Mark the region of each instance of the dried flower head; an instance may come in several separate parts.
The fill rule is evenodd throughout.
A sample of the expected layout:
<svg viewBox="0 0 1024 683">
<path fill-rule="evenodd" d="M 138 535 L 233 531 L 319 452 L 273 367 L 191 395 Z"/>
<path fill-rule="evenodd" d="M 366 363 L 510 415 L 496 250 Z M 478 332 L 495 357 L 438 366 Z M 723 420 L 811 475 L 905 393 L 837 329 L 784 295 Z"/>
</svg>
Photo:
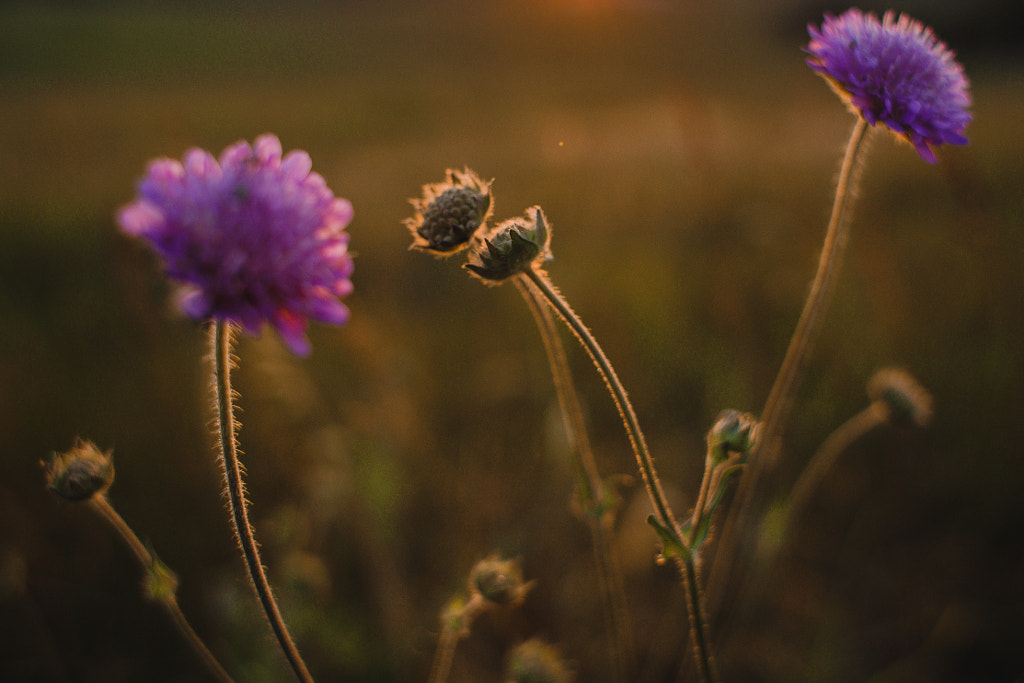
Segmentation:
<svg viewBox="0 0 1024 683">
<path fill-rule="evenodd" d="M 447 179 L 444 183 L 424 185 L 422 198 L 410 200 L 416 211 L 415 216 L 405 221 L 414 238 L 413 248 L 444 256 L 451 255 L 463 248 L 484 225 L 492 210 L 491 182 L 485 183 L 472 171 L 467 168 L 462 171 L 449 169 L 446 173 Z"/>
<path fill-rule="evenodd" d="M 349 312 L 339 299 L 351 292 L 352 261 L 347 248 L 349 235 L 343 231 L 353 216 L 350 202 L 336 197 L 319 174 L 312 172 L 309 154 L 296 150 L 282 157 L 281 142 L 271 134 L 257 138 L 252 146 L 243 140 L 225 149 L 218 160 L 205 150 L 189 149 L 181 162 L 164 158 L 153 161 L 138 186 L 138 198 L 120 210 L 116 218 L 124 233 L 146 240 L 163 261 L 168 276 L 183 285 L 180 302 L 185 313 L 196 319 L 215 318 L 234 321 L 254 335 L 266 321 L 275 327 L 292 351 L 303 356 L 311 350 L 305 332 L 309 318 L 331 324 L 344 324 Z"/>
<path fill-rule="evenodd" d="M 551 258 L 550 246 L 550 230 L 545 217 L 539 206 L 527 210 L 525 218 L 516 218 L 505 221 L 497 226 L 475 245 L 469 256 L 469 262 L 463 265 L 470 272 L 491 284 L 498 283 L 531 267 Z"/>
<path fill-rule="evenodd" d="M 556 648 L 538 639 L 534 638 L 526 641 L 515 647 L 509 654 L 506 669 L 506 680 L 510 683 L 567 683 L 573 680 L 573 676 L 562 661 L 559 653 Z"/>
<path fill-rule="evenodd" d="M 71 502 L 80 502 L 102 494 L 110 487 L 114 478 L 114 470 L 112 462 L 112 451 L 103 452 L 92 442 L 76 438 L 72 448 L 66 452 L 53 454 L 50 460 L 44 464 L 44 472 L 48 489 L 62 499 Z"/>
<path fill-rule="evenodd" d="M 525 597 L 532 584 L 524 583 L 521 569 L 518 562 L 514 560 L 502 560 L 498 555 L 492 555 L 476 564 L 470 572 L 469 585 L 471 593 L 478 594 L 491 603 L 502 605 L 516 603 Z"/>
<path fill-rule="evenodd" d="M 826 78 L 836 91 L 860 115 L 872 125 L 880 122 L 912 144 L 922 158 L 931 163 L 937 161 L 932 148 L 945 143 L 960 145 L 968 143 L 963 133 L 970 120 L 968 82 L 953 53 L 925 26 L 904 14 L 897 19 L 892 11 L 887 12 L 881 21 L 874 15 L 851 9 L 838 17 L 827 15 L 820 29 L 810 24 L 808 28 L 812 40 L 804 50 L 811 56 L 806 62 Z"/>
<path fill-rule="evenodd" d="M 867 392 L 870 399 L 885 408 L 889 420 L 896 424 L 913 425 L 926 428 L 930 423 L 933 415 L 931 395 L 907 372 L 898 368 L 885 368 L 873 374 L 867 386 Z"/>
</svg>

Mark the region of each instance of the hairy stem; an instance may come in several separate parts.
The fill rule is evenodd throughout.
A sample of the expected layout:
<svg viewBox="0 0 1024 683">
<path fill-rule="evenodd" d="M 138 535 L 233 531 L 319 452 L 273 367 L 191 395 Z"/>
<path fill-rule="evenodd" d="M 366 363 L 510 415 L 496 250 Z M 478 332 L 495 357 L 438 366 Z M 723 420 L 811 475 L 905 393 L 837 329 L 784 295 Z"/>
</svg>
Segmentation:
<svg viewBox="0 0 1024 683">
<path fill-rule="evenodd" d="M 181 610 L 173 590 L 157 590 L 151 592 L 151 597 L 159 601 L 179 631 L 215 678 L 223 683 L 233 683 L 233 679 L 223 668 L 199 636 L 193 629 Z M 104 493 L 92 497 L 88 502 L 88 506 L 112 526 L 125 542 L 145 572 L 159 572 L 156 560 L 130 527 L 111 505 Z"/>
<path fill-rule="evenodd" d="M 860 153 L 864 150 L 869 131 L 867 122 L 858 116 L 847 144 L 841 165 L 830 217 L 816 272 L 801 314 L 780 369 L 761 414 L 761 433 L 757 444 L 751 454 L 747 472 L 741 481 L 733 506 L 737 512 L 726 526 L 715 553 L 711 592 L 718 613 L 729 622 L 732 609 L 724 603 L 739 604 L 747 593 L 742 587 L 732 583 L 750 574 L 749 564 L 759 547 L 757 536 L 765 510 L 773 496 L 766 483 L 772 476 L 777 463 L 782 431 L 807 357 L 820 329 L 820 324 L 829 303 L 847 242 L 848 220 L 859 168 Z"/>
<path fill-rule="evenodd" d="M 621 570 L 610 536 L 613 517 L 607 508 L 609 495 L 600 476 L 590 444 L 582 412 L 563 344 L 543 295 L 531 280 L 521 274 L 514 277 L 514 282 L 529 307 L 542 337 L 570 445 L 573 467 L 578 482 L 580 506 L 591 531 L 597 572 L 604 598 L 604 604 L 612 642 L 609 654 L 613 667 L 613 680 L 628 681 L 634 667 L 633 636 Z"/>
<path fill-rule="evenodd" d="M 680 527 L 667 502 L 651 456 L 645 441 L 634 410 L 625 390 L 597 341 L 542 271 L 530 267 L 524 273 L 543 296 L 545 300 L 572 330 L 591 357 L 610 392 L 622 419 L 639 467 L 648 494 L 660 523 L 665 530 L 674 536 L 674 541 L 682 548 L 688 548 Z M 694 651 L 703 680 L 710 682 L 715 680 L 702 603 L 702 596 L 692 555 L 681 560 L 684 586 L 687 593 Z"/>
<path fill-rule="evenodd" d="M 248 517 L 247 504 L 236 438 L 237 424 L 234 417 L 233 392 L 230 378 L 231 360 L 230 356 L 231 346 L 229 324 L 217 319 L 214 324 L 212 338 L 219 441 L 226 487 L 235 532 L 253 586 L 271 628 L 297 678 L 304 683 L 312 683 L 313 679 L 289 634 L 271 590 Z"/>
</svg>

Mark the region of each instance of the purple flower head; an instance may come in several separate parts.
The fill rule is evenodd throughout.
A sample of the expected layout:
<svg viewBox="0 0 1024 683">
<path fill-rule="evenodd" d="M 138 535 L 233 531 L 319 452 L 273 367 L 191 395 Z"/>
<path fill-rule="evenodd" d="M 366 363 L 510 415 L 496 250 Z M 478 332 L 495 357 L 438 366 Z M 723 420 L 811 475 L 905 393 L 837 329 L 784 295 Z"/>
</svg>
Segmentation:
<svg viewBox="0 0 1024 683">
<path fill-rule="evenodd" d="M 294 353 L 305 356 L 311 350 L 305 332 L 308 319 L 339 325 L 347 321 L 348 311 L 339 299 L 351 292 L 352 261 L 347 249 L 348 235 L 344 230 L 352 217 L 351 203 L 334 195 L 320 175 L 312 171 L 309 154 L 296 150 L 282 157 L 281 143 L 274 135 L 263 135 L 251 146 L 243 140 L 225 149 L 219 161 L 202 149 L 189 149 L 181 162 L 170 159 L 153 160 L 139 183 L 137 199 L 120 210 L 116 220 L 125 233 L 146 240 L 163 261 L 168 276 L 183 284 L 180 301 L 183 311 L 195 319 L 215 318 L 234 321 L 251 334 L 257 334 L 265 321 L 274 326 Z"/>
<path fill-rule="evenodd" d="M 970 121 L 968 83 L 961 66 L 946 45 L 937 39 L 931 30 L 904 14 L 897 19 L 892 11 L 887 12 L 881 21 L 874 15 L 852 8 L 837 18 L 827 14 L 820 30 L 811 24 L 808 28 L 811 40 L 805 50 L 811 56 L 806 62 L 826 78 L 837 92 L 871 125 L 880 122 L 911 143 L 922 158 L 931 163 L 937 161 L 932 148 L 945 143 L 961 145 L 968 144 L 963 132 Z"/>
</svg>

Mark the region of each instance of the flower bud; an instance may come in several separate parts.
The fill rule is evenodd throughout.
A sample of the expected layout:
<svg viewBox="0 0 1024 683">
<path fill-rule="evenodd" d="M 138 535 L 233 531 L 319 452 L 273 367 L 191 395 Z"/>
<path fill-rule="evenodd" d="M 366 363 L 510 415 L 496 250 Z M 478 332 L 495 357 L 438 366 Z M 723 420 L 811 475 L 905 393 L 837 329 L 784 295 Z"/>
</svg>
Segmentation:
<svg viewBox="0 0 1024 683">
<path fill-rule="evenodd" d="M 469 256 L 469 262 L 463 266 L 480 278 L 493 283 L 499 282 L 526 270 L 536 263 L 550 259 L 550 231 L 542 210 L 535 206 L 528 210 L 526 218 L 518 218 L 507 220 L 496 227 L 479 243 L 474 247 Z"/>
<path fill-rule="evenodd" d="M 519 645 L 510 652 L 506 669 L 506 678 L 509 683 L 566 683 L 572 680 L 572 675 L 561 660 L 558 651 L 552 646 L 538 639 L 531 639 Z"/>
<path fill-rule="evenodd" d="M 906 371 L 896 368 L 886 368 L 876 372 L 868 382 L 867 392 L 870 399 L 885 408 L 889 420 L 896 424 L 926 427 L 930 424 L 933 415 L 931 395 Z"/>
<path fill-rule="evenodd" d="M 471 592 L 477 593 L 489 602 L 501 605 L 511 604 L 520 601 L 529 590 L 530 584 L 524 584 L 521 569 L 515 560 L 501 560 L 497 555 L 493 555 L 475 565 L 470 574 L 469 585 Z"/>
<path fill-rule="evenodd" d="M 112 451 L 102 452 L 91 442 L 76 438 L 72 448 L 64 453 L 54 453 L 49 461 L 44 466 L 47 488 L 53 493 L 66 501 L 75 502 L 85 501 L 98 494 L 103 494 L 114 481 L 114 469 L 112 463 Z"/>
<path fill-rule="evenodd" d="M 728 458 L 730 451 L 746 455 L 755 445 L 760 424 L 749 414 L 730 409 L 720 412 L 713 426 L 706 436 L 710 453 L 714 453 L 716 457 L 723 459 Z"/>
<path fill-rule="evenodd" d="M 469 169 L 458 171 L 448 169 L 446 182 L 423 186 L 423 198 L 410 200 L 416 210 L 415 216 L 404 223 L 413 234 L 414 242 L 411 247 L 444 256 L 449 255 L 463 248 L 484 225 L 492 209 L 491 182 L 485 183 Z"/>
</svg>

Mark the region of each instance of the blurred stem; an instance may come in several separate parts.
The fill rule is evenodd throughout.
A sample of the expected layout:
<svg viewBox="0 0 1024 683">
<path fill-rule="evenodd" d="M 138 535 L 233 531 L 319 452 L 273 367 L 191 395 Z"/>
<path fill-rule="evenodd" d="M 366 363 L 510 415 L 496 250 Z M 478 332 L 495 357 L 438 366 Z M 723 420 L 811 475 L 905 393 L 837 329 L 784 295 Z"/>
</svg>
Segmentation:
<svg viewBox="0 0 1024 683">
<path fill-rule="evenodd" d="M 709 682 L 717 680 L 713 669 L 702 604 L 702 595 L 694 562 L 680 527 L 668 505 L 634 410 L 618 377 L 597 341 L 542 271 L 531 267 L 523 273 L 536 287 L 546 301 L 570 328 L 590 355 L 607 386 L 622 418 L 647 491 L 661 526 L 665 532 L 673 536 L 672 541 L 686 552 L 686 556 L 679 559 L 688 604 L 694 650 L 702 680 Z"/>
<path fill-rule="evenodd" d="M 582 412 L 563 345 L 549 309 L 545 304 L 543 295 L 530 279 L 521 274 L 514 277 L 514 282 L 529 307 L 542 337 L 572 454 L 572 465 L 576 475 L 581 508 L 591 531 L 596 566 L 604 600 L 612 644 L 609 653 L 613 667 L 613 680 L 629 681 L 634 665 L 633 638 L 621 569 L 610 538 L 611 528 L 614 518 L 609 507 L 611 492 L 607 491 L 599 473 L 591 448 Z"/>
<path fill-rule="evenodd" d="M 873 403 L 851 418 L 830 434 L 812 457 L 792 488 L 788 509 L 787 518 L 792 519 L 802 511 L 840 456 L 853 442 L 888 420 L 888 413 L 885 407 L 877 403 Z"/>
<path fill-rule="evenodd" d="M 312 683 L 313 679 L 289 634 L 271 590 L 248 517 L 247 504 L 236 438 L 237 423 L 234 416 L 233 400 L 234 396 L 230 378 L 231 354 L 230 324 L 216 318 L 213 329 L 212 340 L 219 441 L 226 487 L 236 536 L 246 564 L 251 581 L 272 630 L 297 678 L 304 683 Z"/>
<path fill-rule="evenodd" d="M 457 617 L 447 612 L 443 617 L 442 631 L 438 644 L 428 681 L 432 683 L 444 683 L 449 677 L 457 644 L 459 640 L 468 634 L 472 621 L 488 604 L 480 593 L 474 593 L 468 602 L 462 606 Z"/>
<path fill-rule="evenodd" d="M 169 590 L 150 590 L 150 597 L 159 601 L 174 623 L 178 630 L 216 679 L 224 683 L 233 683 L 233 679 L 227 673 L 191 626 L 178 605 L 172 583 Z M 92 497 L 88 502 L 89 506 L 115 529 L 135 556 L 145 572 L 152 576 L 162 570 L 167 572 L 140 540 L 130 527 L 111 505 L 104 493 Z"/>
</svg>

